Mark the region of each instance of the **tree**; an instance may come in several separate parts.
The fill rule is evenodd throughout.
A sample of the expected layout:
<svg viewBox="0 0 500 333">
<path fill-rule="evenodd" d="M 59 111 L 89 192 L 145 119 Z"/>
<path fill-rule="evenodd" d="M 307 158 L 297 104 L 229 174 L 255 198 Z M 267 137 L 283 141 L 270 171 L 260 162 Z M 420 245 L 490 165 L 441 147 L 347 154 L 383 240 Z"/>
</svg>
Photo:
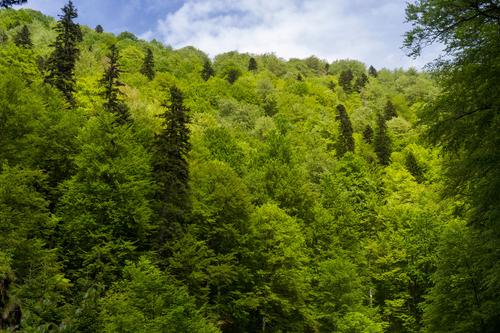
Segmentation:
<svg viewBox="0 0 500 333">
<path fill-rule="evenodd" d="M 104 89 L 101 94 L 105 101 L 103 107 L 109 112 L 115 114 L 117 123 L 124 124 L 128 122 L 130 117 L 128 107 L 119 97 L 123 94 L 119 87 L 124 86 L 124 85 L 119 79 L 122 72 L 119 63 L 119 52 L 115 44 L 110 46 L 108 58 L 108 66 L 105 70 L 103 77 L 99 82 Z"/>
<path fill-rule="evenodd" d="M 165 110 L 161 116 L 163 119 L 163 126 L 161 131 L 155 137 L 153 151 L 153 161 L 152 161 L 154 176 L 159 188 L 156 196 L 158 203 L 158 215 L 160 219 L 159 245 L 164 246 L 165 239 L 170 238 L 179 232 L 179 228 L 185 220 L 190 210 L 189 189 L 189 171 L 187 159 L 191 146 L 189 140 L 190 136 L 190 132 L 187 126 L 189 121 L 188 108 L 183 105 L 183 93 L 175 86 L 171 86 L 169 93 L 169 97 L 170 103 L 163 103 Z"/>
<path fill-rule="evenodd" d="M 352 81 L 354 77 L 353 73 L 351 69 L 346 69 L 341 72 L 339 78 L 339 83 L 342 87 L 345 92 L 347 93 L 351 93 L 353 88 L 352 87 Z"/>
<path fill-rule="evenodd" d="M 340 132 L 336 146 L 337 154 L 340 158 L 347 152 L 353 152 L 355 147 L 353 136 L 353 132 L 352 125 L 345 108 L 343 104 L 339 104 L 336 108 L 337 112 L 336 118 L 339 123 L 339 128 Z"/>
<path fill-rule="evenodd" d="M 19 47 L 21 47 L 27 49 L 32 48 L 33 44 L 31 40 L 31 34 L 27 26 L 23 25 L 22 29 L 14 36 L 14 43 Z"/>
<path fill-rule="evenodd" d="M 364 130 L 363 133 L 363 139 L 366 143 L 371 144 L 373 139 L 373 130 L 371 126 L 369 125 L 367 125 Z"/>
<path fill-rule="evenodd" d="M 327 85 L 329 89 L 333 92 L 335 92 L 336 84 L 331 80 L 330 80 Z"/>
<path fill-rule="evenodd" d="M 73 96 L 75 80 L 74 75 L 75 64 L 80 52 L 77 46 L 78 43 L 82 41 L 82 33 L 79 24 L 74 23 L 73 19 L 77 18 L 77 11 L 71 0 L 62 8 L 63 14 L 59 15 L 60 19 L 56 25 L 55 30 L 58 34 L 55 43 L 53 44 L 54 50 L 50 56 L 47 64 L 48 74 L 45 80 L 63 93 L 68 103 L 74 104 L 74 100 Z"/>
<path fill-rule="evenodd" d="M 229 68 L 226 73 L 226 80 L 231 84 L 233 84 L 241 75 L 241 71 L 237 68 Z"/>
<path fill-rule="evenodd" d="M 99 24 L 95 27 L 95 32 L 99 33 L 103 33 L 104 31 L 103 27 Z"/>
<path fill-rule="evenodd" d="M 103 332 L 158 333 L 216 333 L 220 331 L 202 316 L 202 312 L 197 308 L 194 298 L 189 295 L 185 287 L 181 285 L 169 275 L 161 271 L 143 256 L 137 263 L 128 262 L 124 269 L 124 279 L 116 283 L 107 296 L 100 301 L 102 308 L 100 316 L 103 324 Z"/>
<path fill-rule="evenodd" d="M 48 243 L 54 235 L 54 219 L 49 212 L 48 203 L 44 196 L 46 178 L 41 171 L 18 168 L 13 168 L 3 165 L 0 174 L 0 219 L 2 223 L 2 232 L 0 236 L 0 310 L 2 314 L 0 318 L 0 329 L 9 328 L 16 330 L 22 327 L 22 331 L 37 331 L 42 330 L 44 325 L 58 325 L 63 317 L 61 306 L 64 301 L 64 293 L 68 292 L 69 282 L 62 273 L 61 266 L 54 251 L 50 249 Z"/>
<path fill-rule="evenodd" d="M 0 7 L 3 8 L 9 8 L 13 6 L 14 5 L 20 5 L 27 2 L 27 0 L 0 0 Z"/>
<path fill-rule="evenodd" d="M 444 193 L 466 203 L 469 209 L 461 214 L 469 222 L 461 231 L 472 244 L 468 244 L 459 239 L 459 247 L 467 244 L 470 249 L 478 249 L 473 258 L 469 256 L 467 247 L 458 257 L 453 253 L 443 252 L 435 278 L 437 283 L 430 292 L 432 302 L 424 314 L 431 330 L 438 332 L 452 330 L 456 332 L 494 332 L 499 330 L 500 300 L 500 271 L 490 263 L 500 262 L 500 213 L 499 204 L 500 170 L 498 166 L 500 159 L 500 136 L 497 125 L 500 120 L 500 88 L 498 84 L 500 56 L 500 44 L 497 39 L 500 26 L 500 6 L 497 1 L 474 1 L 452 2 L 441 0 L 427 0 L 409 3 L 406 10 L 407 19 L 413 27 L 405 36 L 404 44 L 410 56 L 419 56 L 423 48 L 435 42 L 444 45 L 445 55 L 434 62 L 433 66 L 440 88 L 440 94 L 426 105 L 422 118 L 427 126 L 427 136 L 432 143 L 440 145 L 446 154 L 447 187 Z M 444 299 L 454 299 L 453 308 L 444 309 Z M 442 245 L 455 250 L 443 240 Z M 447 282 L 451 277 L 454 283 Z"/>
<path fill-rule="evenodd" d="M 245 253 L 249 268 L 255 275 L 251 278 L 254 283 L 251 292 L 245 293 L 242 298 L 234 303 L 241 306 L 251 315 L 245 326 L 239 323 L 240 328 L 239 332 L 256 332 L 260 331 L 283 332 L 303 332 L 308 330 L 308 310 L 305 303 L 308 295 L 309 277 L 306 270 L 307 260 L 305 240 L 297 220 L 288 215 L 275 204 L 265 204 L 254 211 L 250 217 L 251 237 L 249 248 Z"/>
<path fill-rule="evenodd" d="M 452 220 L 445 227 L 438 246 L 437 255 L 439 259 L 437 271 L 432 276 L 433 287 L 429 291 L 424 304 L 424 322 L 428 330 L 434 332 L 495 332 L 498 327 L 498 317 L 494 317 L 498 310 L 498 306 L 488 293 L 488 288 L 482 284 L 485 272 L 481 265 L 484 248 L 481 240 L 477 239 L 478 235 L 461 220 Z"/>
<path fill-rule="evenodd" d="M 61 218 L 59 246 L 65 249 L 63 254 L 67 271 L 74 282 L 78 291 L 86 291 L 89 287 L 101 284 L 108 286 L 121 275 L 121 270 L 126 260 L 136 259 L 138 255 L 137 251 L 151 248 L 151 235 L 155 227 L 152 222 L 153 209 L 151 204 L 154 188 L 150 163 L 150 155 L 138 140 L 132 128 L 128 126 L 116 126 L 116 117 L 108 112 L 102 111 L 87 122 L 78 135 L 78 140 L 80 149 L 74 157 L 75 171 L 72 177 L 64 182 L 61 187 L 63 193 L 58 205 L 57 215 Z"/>
<path fill-rule="evenodd" d="M 385 117 L 380 113 L 377 118 L 377 126 L 374 139 L 374 145 L 375 151 L 379 159 L 380 164 L 384 165 L 388 165 L 390 162 L 390 156 L 392 151 L 390 138 L 388 134 L 388 130 Z"/>
<path fill-rule="evenodd" d="M 389 120 L 393 118 L 397 117 L 396 109 L 394 105 L 390 99 L 387 99 L 387 101 L 384 110 L 384 116 L 386 120 Z"/>
<path fill-rule="evenodd" d="M 363 88 L 365 87 L 368 82 L 368 77 L 365 73 L 361 73 L 361 74 L 356 80 L 354 86 L 354 90 L 359 93 L 360 93 Z"/>
<path fill-rule="evenodd" d="M 228 164 L 218 161 L 199 162 L 193 165 L 190 182 L 192 191 L 192 212 L 191 225 L 199 241 L 203 241 L 212 255 L 207 269 L 208 279 L 203 283 L 210 308 L 220 318 L 221 326 L 225 326 L 238 332 L 246 327 L 242 324 L 246 315 L 239 310 L 243 306 L 239 303 L 243 297 L 241 291 L 246 290 L 246 281 L 250 281 L 249 276 L 250 271 L 243 266 L 242 257 L 250 252 L 247 245 L 248 237 L 250 231 L 249 216 L 251 205 L 251 196 L 244 182 Z"/>
<path fill-rule="evenodd" d="M 152 50 L 148 48 L 146 52 L 146 53 L 143 64 L 141 69 L 141 73 L 146 76 L 149 80 L 153 80 L 155 76 L 154 63 L 154 59 Z"/>
<path fill-rule="evenodd" d="M 255 59 L 256 58 L 251 57 L 249 60 L 248 66 L 248 70 L 251 71 L 256 71 L 258 67 L 257 68 L 257 63 Z"/>
<path fill-rule="evenodd" d="M 321 326 L 321 331 L 358 332 L 368 332 L 379 333 L 383 332 L 381 323 L 375 321 L 376 316 L 373 310 L 361 303 L 367 291 L 368 286 L 358 267 L 353 263 L 351 258 L 340 257 L 326 260 L 319 263 L 318 268 L 317 286 L 315 286 L 315 298 L 316 315 Z"/>
<path fill-rule="evenodd" d="M 208 81 L 209 78 L 213 76 L 214 76 L 215 73 L 213 68 L 209 59 L 206 59 L 204 63 L 204 65 L 201 74 L 204 81 Z"/>
<path fill-rule="evenodd" d="M 369 75 L 376 78 L 378 75 L 378 73 L 376 69 L 371 65 L 370 64 L 368 71 Z"/>
<path fill-rule="evenodd" d="M 409 152 L 406 157 L 405 164 L 405 166 L 409 172 L 413 175 L 416 181 L 420 183 L 424 181 L 424 171 L 422 167 L 421 167 L 416 159 L 415 155 L 411 152 Z"/>
</svg>

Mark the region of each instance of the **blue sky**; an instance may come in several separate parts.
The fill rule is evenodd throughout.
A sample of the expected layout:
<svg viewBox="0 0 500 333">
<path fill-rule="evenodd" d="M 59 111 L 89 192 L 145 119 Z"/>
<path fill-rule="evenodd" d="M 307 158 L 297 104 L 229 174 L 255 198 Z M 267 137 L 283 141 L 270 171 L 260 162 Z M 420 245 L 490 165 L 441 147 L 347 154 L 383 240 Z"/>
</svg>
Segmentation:
<svg viewBox="0 0 500 333">
<path fill-rule="evenodd" d="M 437 48 L 428 49 L 422 57 L 415 60 L 408 58 L 400 48 L 402 43 L 404 32 L 410 28 L 404 21 L 405 1 L 399 0 L 197 0 L 72 0 L 79 11 L 79 22 L 93 27 L 98 24 L 102 25 L 106 31 L 114 32 L 129 31 L 144 39 L 156 39 L 177 48 L 192 45 L 206 52 L 211 56 L 224 52 L 233 50 L 255 53 L 273 53 L 284 58 L 303 58 L 314 55 L 329 61 L 348 58 L 360 60 L 378 68 L 415 67 L 419 68 L 437 56 Z M 48 15 L 56 16 L 66 0 L 28 0 L 27 7 L 39 10 Z"/>
</svg>

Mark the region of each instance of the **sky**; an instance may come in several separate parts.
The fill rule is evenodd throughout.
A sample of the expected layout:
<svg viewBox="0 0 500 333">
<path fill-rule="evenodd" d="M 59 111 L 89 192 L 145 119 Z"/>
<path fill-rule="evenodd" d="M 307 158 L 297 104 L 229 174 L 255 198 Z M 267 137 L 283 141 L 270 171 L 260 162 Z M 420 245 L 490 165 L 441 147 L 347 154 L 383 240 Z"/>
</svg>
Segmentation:
<svg viewBox="0 0 500 333">
<path fill-rule="evenodd" d="M 408 58 L 401 48 L 404 33 L 411 27 L 405 20 L 406 1 L 400 0 L 73 0 L 79 15 L 77 22 L 93 27 L 100 23 L 107 32 L 119 33 L 123 31 L 129 31 L 146 40 L 155 39 L 175 48 L 193 46 L 212 56 L 234 50 L 256 54 L 273 53 L 282 58 L 305 58 L 313 55 L 331 62 L 338 59 L 355 59 L 378 68 L 415 67 L 419 69 L 439 55 L 438 47 L 429 48 L 417 59 Z M 67 0 L 29 0 L 23 7 L 32 8 L 56 17 Z"/>
</svg>

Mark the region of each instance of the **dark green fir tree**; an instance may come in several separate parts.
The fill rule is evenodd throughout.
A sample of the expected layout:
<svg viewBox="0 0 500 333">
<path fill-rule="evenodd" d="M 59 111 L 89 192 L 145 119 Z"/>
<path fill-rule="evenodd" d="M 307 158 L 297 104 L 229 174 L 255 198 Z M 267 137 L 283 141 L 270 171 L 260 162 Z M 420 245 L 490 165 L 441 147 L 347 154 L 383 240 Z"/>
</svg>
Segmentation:
<svg viewBox="0 0 500 333">
<path fill-rule="evenodd" d="M 418 183 L 422 183 L 424 180 L 424 171 L 420 164 L 418 162 L 415 156 L 412 152 L 409 152 L 406 157 L 405 166 L 408 171 L 413 175 L 415 179 Z"/>
<path fill-rule="evenodd" d="M 330 80 L 327 85 L 328 85 L 328 88 L 333 92 L 335 92 L 336 84 L 331 80 Z"/>
<path fill-rule="evenodd" d="M 255 58 L 251 57 L 249 60 L 248 66 L 248 70 L 251 71 L 256 71 L 258 67 Z"/>
<path fill-rule="evenodd" d="M 102 78 L 99 82 L 104 89 L 101 95 L 105 100 L 103 105 L 106 110 L 117 115 L 117 123 L 122 124 L 129 122 L 129 111 L 127 106 L 120 97 L 123 94 L 119 88 L 124 85 L 119 79 L 122 72 L 119 65 L 119 52 L 115 44 L 110 46 L 110 51 L 108 58 L 109 63 Z"/>
<path fill-rule="evenodd" d="M 239 69 L 235 68 L 230 68 L 227 72 L 226 76 L 226 80 L 231 84 L 232 84 L 240 77 L 241 73 Z"/>
<path fill-rule="evenodd" d="M 33 44 L 31 39 L 31 35 L 30 31 L 26 25 L 24 25 L 20 31 L 14 36 L 14 43 L 19 47 L 21 47 L 27 49 L 32 48 Z"/>
<path fill-rule="evenodd" d="M 339 83 L 342 87 L 345 92 L 347 93 L 351 93 L 353 88 L 352 87 L 352 81 L 354 77 L 353 73 L 351 69 L 348 69 L 341 72 L 339 78 Z"/>
<path fill-rule="evenodd" d="M 158 185 L 157 197 L 158 205 L 158 215 L 160 220 L 159 241 L 160 248 L 163 247 L 165 241 L 178 233 L 183 222 L 190 209 L 189 190 L 188 179 L 189 181 L 189 171 L 188 167 L 187 156 L 191 148 L 189 140 L 190 134 L 189 130 L 187 126 L 189 120 L 187 112 L 189 111 L 183 104 L 183 97 L 182 92 L 175 86 L 170 87 L 170 103 L 164 103 L 165 111 L 161 116 L 163 119 L 163 127 L 160 133 L 156 135 L 154 143 L 153 154 L 153 168 L 154 176 Z"/>
<path fill-rule="evenodd" d="M 201 75 L 204 81 L 208 81 L 209 78 L 215 75 L 214 70 L 209 59 L 206 59 L 202 70 Z"/>
<path fill-rule="evenodd" d="M 354 151 L 355 145 L 353 137 L 353 131 L 351 122 L 349 118 L 345 107 L 341 104 L 339 104 L 336 109 L 337 109 L 337 114 L 336 118 L 339 123 L 339 128 L 340 132 L 336 146 L 337 154 L 341 158 L 345 153 Z"/>
<path fill-rule="evenodd" d="M 385 106 L 384 111 L 384 115 L 386 120 L 389 120 L 398 116 L 394 104 L 388 99 Z"/>
<path fill-rule="evenodd" d="M 378 75 L 378 71 L 371 65 L 370 65 L 368 70 L 368 74 L 373 77 L 377 77 Z"/>
<path fill-rule="evenodd" d="M 374 145 L 375 151 L 378 157 L 380 164 L 385 165 L 389 165 L 390 161 L 391 152 L 392 152 L 391 142 L 390 138 L 388 134 L 388 130 L 386 122 L 386 118 L 381 114 L 379 114 L 377 120 L 377 128 L 374 139 Z"/>
<path fill-rule="evenodd" d="M 47 66 L 48 72 L 46 79 L 48 82 L 62 92 L 69 103 L 74 105 L 74 99 L 73 97 L 75 81 L 74 74 L 75 63 L 79 55 L 78 43 L 82 41 L 82 33 L 79 25 L 72 21 L 79 15 L 71 0 L 62 9 L 63 13 L 54 30 L 58 33 L 54 44 L 52 44 L 54 50 L 48 60 Z"/>
<path fill-rule="evenodd" d="M 363 133 L 363 139 L 366 143 L 371 144 L 373 140 L 373 130 L 371 126 L 369 125 L 367 125 L 364 130 Z"/>
<path fill-rule="evenodd" d="M 146 52 L 143 64 L 140 72 L 150 80 L 153 80 L 155 76 L 154 62 L 154 58 L 152 50 L 148 48 Z"/>
<path fill-rule="evenodd" d="M 354 86 L 354 90 L 360 93 L 363 88 L 365 87 L 368 82 L 368 77 L 366 74 L 362 73 L 356 80 Z"/>
</svg>

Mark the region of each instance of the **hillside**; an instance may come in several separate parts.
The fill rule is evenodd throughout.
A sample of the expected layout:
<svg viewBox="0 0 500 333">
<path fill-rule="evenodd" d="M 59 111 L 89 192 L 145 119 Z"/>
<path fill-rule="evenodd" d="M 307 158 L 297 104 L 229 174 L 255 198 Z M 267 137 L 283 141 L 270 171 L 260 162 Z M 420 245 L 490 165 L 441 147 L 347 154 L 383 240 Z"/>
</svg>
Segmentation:
<svg viewBox="0 0 500 333">
<path fill-rule="evenodd" d="M 75 43 L 79 51 L 74 70 L 74 86 L 66 90 L 57 88 L 72 82 L 54 79 L 54 51 L 58 34 L 56 20 L 33 10 L 0 10 L 0 279 L 0 331 L 58 332 L 417 332 L 436 325 L 438 290 L 428 296 L 453 260 L 442 259 L 450 252 L 463 259 L 474 244 L 465 244 L 467 208 L 461 197 L 441 195 L 448 183 L 440 147 L 424 140 L 428 124 L 422 121 L 424 106 L 441 92 L 431 74 L 410 69 L 376 69 L 354 60 L 323 61 L 315 57 L 285 60 L 270 54 L 223 53 L 212 59 L 193 47 L 175 50 L 158 42 L 140 40 L 131 33 L 111 34 L 81 25 L 82 40 Z M 449 283 L 468 287 L 468 272 Z M 26 26 L 31 45 L 21 38 Z"/>
</svg>

